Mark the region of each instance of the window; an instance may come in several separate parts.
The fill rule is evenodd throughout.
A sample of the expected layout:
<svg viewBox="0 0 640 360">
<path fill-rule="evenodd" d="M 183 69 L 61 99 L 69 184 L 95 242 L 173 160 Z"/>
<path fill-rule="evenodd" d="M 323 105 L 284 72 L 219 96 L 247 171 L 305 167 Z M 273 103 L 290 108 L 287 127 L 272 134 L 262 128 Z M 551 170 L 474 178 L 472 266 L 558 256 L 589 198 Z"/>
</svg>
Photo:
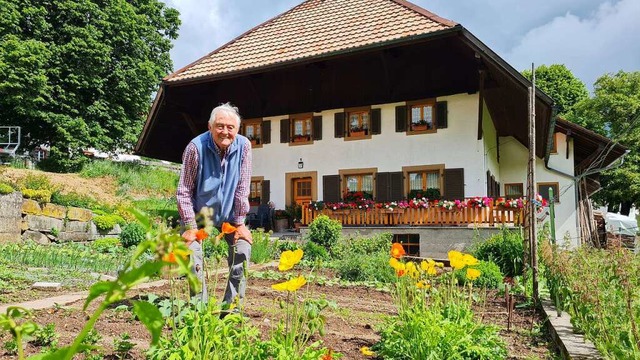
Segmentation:
<svg viewBox="0 0 640 360">
<path fill-rule="evenodd" d="M 348 137 L 364 137 L 370 134 L 370 128 L 371 126 L 369 110 L 359 110 L 351 111 L 347 112 L 348 120 Z"/>
<path fill-rule="evenodd" d="M 550 201 L 550 193 L 549 189 L 553 189 L 553 194 L 555 202 L 555 203 L 559 203 L 559 196 L 560 198 L 559 189 L 559 185 L 556 181 L 555 183 L 538 183 L 537 186 L 537 191 L 542 197 L 548 201 Z"/>
<path fill-rule="evenodd" d="M 408 103 L 409 111 L 409 128 L 410 132 L 431 132 L 436 130 L 436 120 L 435 111 L 436 103 L 434 99 Z"/>
<path fill-rule="evenodd" d="M 291 142 L 308 142 L 312 140 L 312 117 L 310 113 L 309 115 L 305 115 L 297 116 L 291 118 L 292 135 Z"/>
<path fill-rule="evenodd" d="M 552 137 L 552 147 L 550 153 L 553 154 L 557 154 L 558 152 L 557 146 L 558 144 L 558 134 L 560 133 L 554 133 Z"/>
<path fill-rule="evenodd" d="M 523 187 L 523 184 L 521 183 L 508 183 L 510 184 L 505 184 L 505 197 L 511 199 L 524 197 Z"/>
<path fill-rule="evenodd" d="M 251 142 L 253 147 L 259 147 L 262 145 L 261 122 L 260 120 L 247 120 L 243 121 L 242 130 L 242 134 L 248 138 Z"/>
<path fill-rule="evenodd" d="M 375 168 L 359 169 L 341 170 L 339 171 L 342 181 L 342 192 L 344 201 L 354 201 L 362 199 L 366 199 L 368 200 L 373 199 L 375 186 L 374 181 L 374 176 L 377 171 L 376 167 Z"/>
<path fill-rule="evenodd" d="M 419 234 L 394 234 L 392 243 L 401 243 L 405 251 L 408 256 L 420 256 L 420 238 Z"/>
<path fill-rule="evenodd" d="M 255 206 L 260 205 L 262 197 L 262 180 L 252 180 L 250 184 L 250 190 L 249 199 L 250 205 Z"/>
<path fill-rule="evenodd" d="M 436 165 L 414 166 L 403 167 L 403 173 L 405 180 L 404 185 L 407 192 L 404 193 L 408 199 L 419 198 L 425 197 L 432 200 L 441 198 L 443 190 L 443 181 L 444 164 L 438 164 Z"/>
</svg>

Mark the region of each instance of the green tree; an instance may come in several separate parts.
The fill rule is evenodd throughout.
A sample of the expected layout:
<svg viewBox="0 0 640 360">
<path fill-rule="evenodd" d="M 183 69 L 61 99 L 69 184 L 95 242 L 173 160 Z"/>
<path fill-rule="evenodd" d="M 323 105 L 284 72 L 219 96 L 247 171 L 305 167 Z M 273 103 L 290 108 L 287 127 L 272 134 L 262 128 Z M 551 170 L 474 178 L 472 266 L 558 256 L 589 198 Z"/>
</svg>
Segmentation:
<svg viewBox="0 0 640 360">
<path fill-rule="evenodd" d="M 549 66 L 542 65 L 535 69 L 536 81 L 536 86 L 552 98 L 556 107 L 559 116 L 564 117 L 570 113 L 575 104 L 589 97 L 588 91 L 584 83 L 573 75 L 569 69 L 564 64 L 554 64 Z M 531 70 L 526 70 L 521 73 L 527 78 L 531 80 Z"/>
<path fill-rule="evenodd" d="M 594 96 L 577 104 L 568 120 L 572 121 L 622 144 L 631 151 L 626 157 L 622 166 L 601 173 L 601 180 L 602 190 L 596 194 L 594 198 L 601 203 L 609 205 L 610 210 L 617 210 L 619 204 L 621 213 L 628 215 L 631 205 L 640 206 L 640 71 L 632 72 L 621 71 L 616 74 L 606 74 L 600 77 L 594 84 Z"/>
<path fill-rule="evenodd" d="M 169 55 L 172 39 L 176 39 L 180 22 L 177 10 L 166 7 L 160 0 L 0 0 L 0 125 L 22 125 L 24 135 L 23 142 L 27 149 L 42 144 L 50 145 L 51 151 L 47 168 L 52 170 L 65 171 L 77 169 L 82 161 L 81 150 L 88 147 L 110 150 L 130 147 L 138 137 L 151 101 L 151 95 L 164 75 L 173 68 Z"/>
</svg>

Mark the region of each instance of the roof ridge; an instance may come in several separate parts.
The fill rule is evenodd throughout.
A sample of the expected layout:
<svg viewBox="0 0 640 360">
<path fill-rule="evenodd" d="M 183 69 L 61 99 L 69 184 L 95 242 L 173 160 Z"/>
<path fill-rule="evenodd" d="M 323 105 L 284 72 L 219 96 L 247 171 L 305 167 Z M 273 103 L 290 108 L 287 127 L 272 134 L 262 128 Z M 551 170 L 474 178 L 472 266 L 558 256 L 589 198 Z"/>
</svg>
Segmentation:
<svg viewBox="0 0 640 360">
<path fill-rule="evenodd" d="M 408 1 L 404 0 L 389 0 L 398 4 L 423 15 L 436 22 L 449 26 L 454 26 L 458 25 L 458 23 L 440 16 L 434 13 Z"/>
<path fill-rule="evenodd" d="M 172 79 L 188 69 L 204 60 L 214 54 L 226 48 L 253 31 L 284 16 L 286 14 L 291 12 L 305 4 L 312 1 L 317 1 L 315 0 L 304 0 L 304 1 L 286 11 L 259 24 L 244 32 L 231 40 L 214 50 L 203 56 L 191 63 L 186 65 L 172 73 L 164 77 L 163 81 Z"/>
</svg>

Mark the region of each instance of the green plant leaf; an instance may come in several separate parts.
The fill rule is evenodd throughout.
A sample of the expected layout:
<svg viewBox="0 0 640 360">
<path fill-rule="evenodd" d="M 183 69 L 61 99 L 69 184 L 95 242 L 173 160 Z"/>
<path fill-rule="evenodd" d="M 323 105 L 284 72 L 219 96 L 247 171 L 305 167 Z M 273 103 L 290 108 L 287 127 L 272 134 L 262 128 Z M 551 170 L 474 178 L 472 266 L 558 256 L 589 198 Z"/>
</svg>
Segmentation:
<svg viewBox="0 0 640 360">
<path fill-rule="evenodd" d="M 76 349 L 73 353 L 70 346 L 62 348 L 50 353 L 42 354 L 35 355 L 28 358 L 30 360 L 51 360 L 70 359 L 75 354 L 87 350 L 92 350 L 98 348 L 95 346 L 91 346 L 82 344 Z"/>
<path fill-rule="evenodd" d="M 133 269 L 124 273 L 119 276 L 118 280 L 122 283 L 128 288 L 130 288 L 138 284 L 143 282 L 155 274 L 161 269 L 164 264 L 160 261 L 145 262 L 142 266 Z"/>
<path fill-rule="evenodd" d="M 91 286 L 88 296 L 83 307 L 84 311 L 92 301 L 99 296 L 112 290 L 116 283 L 109 281 L 101 281 L 103 282 L 98 282 Z"/>
<path fill-rule="evenodd" d="M 150 332 L 152 337 L 151 345 L 156 345 L 161 335 L 162 329 L 164 325 L 164 320 L 160 312 L 157 307 L 150 303 L 145 301 L 133 301 L 133 312 L 137 315 L 140 320 L 147 328 Z"/>
</svg>

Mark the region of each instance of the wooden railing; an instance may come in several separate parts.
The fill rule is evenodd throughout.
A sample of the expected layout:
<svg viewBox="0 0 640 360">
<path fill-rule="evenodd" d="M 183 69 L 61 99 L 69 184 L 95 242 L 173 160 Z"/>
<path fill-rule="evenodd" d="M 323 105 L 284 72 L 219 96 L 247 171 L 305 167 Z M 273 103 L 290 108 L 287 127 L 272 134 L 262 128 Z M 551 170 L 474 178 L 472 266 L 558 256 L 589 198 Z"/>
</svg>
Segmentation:
<svg viewBox="0 0 640 360">
<path fill-rule="evenodd" d="M 438 207 L 420 208 L 416 209 L 412 208 L 388 210 L 375 208 L 366 210 L 355 209 L 341 210 L 332 210 L 328 209 L 314 210 L 306 203 L 302 208 L 302 225 L 308 225 L 318 216 L 322 214 L 341 222 L 343 226 L 394 226 L 398 225 L 417 226 L 466 226 L 472 224 L 487 226 L 522 225 L 524 217 L 523 209 L 498 207 L 492 205 L 488 207 L 476 208 L 469 207 L 458 210 L 446 210 Z"/>
</svg>

